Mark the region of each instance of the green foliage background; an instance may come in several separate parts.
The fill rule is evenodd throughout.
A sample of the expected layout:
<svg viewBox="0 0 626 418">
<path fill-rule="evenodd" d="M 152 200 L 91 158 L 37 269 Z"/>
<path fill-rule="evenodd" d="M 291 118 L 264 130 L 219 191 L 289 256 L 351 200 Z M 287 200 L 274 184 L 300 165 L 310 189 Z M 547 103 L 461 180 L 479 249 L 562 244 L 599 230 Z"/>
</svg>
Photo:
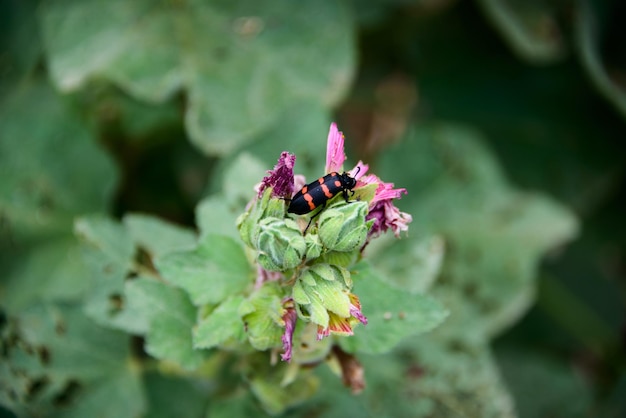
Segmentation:
<svg viewBox="0 0 626 418">
<path fill-rule="evenodd" d="M 624 336 L 625 224 L 624 150 L 626 103 L 625 7 L 621 1 L 537 0 L 518 2 L 507 0 L 239 1 L 3 0 L 0 7 L 0 321 L 2 336 L 0 371 L 0 416 L 110 417 L 308 416 L 620 417 L 626 410 L 626 374 Z M 235 220 L 253 195 L 252 187 L 285 149 L 297 154 L 297 171 L 316 179 L 324 166 L 325 136 L 331 119 L 346 133 L 352 163 L 363 158 L 380 177 L 410 191 L 398 205 L 414 217 L 409 238 L 383 240 L 367 250 L 371 269 L 363 269 L 362 303 L 371 323 L 340 343 L 346 351 L 357 353 L 366 370 L 367 390 L 354 397 L 326 367 L 283 388 L 284 368 L 271 368 L 266 361 L 242 363 L 227 347 L 245 337 L 235 333 L 233 293 L 246 286 L 244 262 L 238 247 Z M 198 317 L 198 305 L 215 303 L 224 327 Z M 439 303 L 450 313 L 445 322 L 430 333 L 435 317 L 442 312 Z M 208 269 L 227 279 L 208 282 L 200 280 Z M 382 321 L 390 311 L 403 318 Z M 154 280 L 157 270 L 166 280 Z"/>
</svg>

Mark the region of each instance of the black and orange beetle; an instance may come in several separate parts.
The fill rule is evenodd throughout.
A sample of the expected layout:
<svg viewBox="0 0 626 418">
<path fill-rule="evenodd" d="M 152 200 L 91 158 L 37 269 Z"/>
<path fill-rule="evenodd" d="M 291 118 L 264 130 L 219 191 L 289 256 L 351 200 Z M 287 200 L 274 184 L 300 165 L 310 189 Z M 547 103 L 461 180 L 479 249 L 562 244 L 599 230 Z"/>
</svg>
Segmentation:
<svg viewBox="0 0 626 418">
<path fill-rule="evenodd" d="M 328 201 L 340 192 L 343 194 L 344 199 L 348 202 L 349 197 L 348 192 L 356 186 L 357 180 L 349 175 L 347 172 L 340 174 L 336 172 L 332 172 L 305 186 L 293 196 L 288 208 L 288 212 L 300 215 L 309 213 L 319 207 L 321 211 Z M 359 166 L 357 170 L 361 170 Z"/>
</svg>

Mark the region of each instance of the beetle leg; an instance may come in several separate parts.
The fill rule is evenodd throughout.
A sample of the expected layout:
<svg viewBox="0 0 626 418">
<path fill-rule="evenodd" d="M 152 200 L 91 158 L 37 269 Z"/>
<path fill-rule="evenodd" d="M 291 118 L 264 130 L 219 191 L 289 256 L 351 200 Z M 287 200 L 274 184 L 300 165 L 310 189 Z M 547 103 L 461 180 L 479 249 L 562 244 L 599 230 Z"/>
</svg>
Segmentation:
<svg viewBox="0 0 626 418">
<path fill-rule="evenodd" d="M 318 211 L 311 217 L 307 226 L 303 232 L 303 235 L 305 235 L 308 229 L 313 221 L 322 211 L 325 207 L 326 206 L 326 202 L 324 202 L 320 207 Z"/>
</svg>

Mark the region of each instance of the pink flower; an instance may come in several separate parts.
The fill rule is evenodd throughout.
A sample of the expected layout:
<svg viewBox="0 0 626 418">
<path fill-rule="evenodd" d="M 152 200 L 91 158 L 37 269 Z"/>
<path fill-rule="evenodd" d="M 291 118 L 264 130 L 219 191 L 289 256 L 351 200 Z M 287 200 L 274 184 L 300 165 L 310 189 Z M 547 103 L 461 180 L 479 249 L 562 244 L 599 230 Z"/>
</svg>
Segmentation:
<svg viewBox="0 0 626 418">
<path fill-rule="evenodd" d="M 398 237 L 401 231 L 408 231 L 408 223 L 412 222 L 412 217 L 409 213 L 401 212 L 393 203 L 393 199 L 399 199 L 402 194 L 407 194 L 406 189 L 402 188 L 394 189 L 394 184 L 384 182 L 374 175 L 368 175 L 361 178 L 360 182 L 364 184 L 371 184 L 373 183 L 378 185 L 373 199 L 370 203 L 369 210 L 366 220 L 375 220 L 369 232 L 369 237 L 376 237 L 390 229 L 393 231 L 395 236 Z"/>
<path fill-rule="evenodd" d="M 373 174 L 367 174 L 369 167 L 360 160 L 355 167 L 349 171 L 349 175 L 357 180 L 355 190 L 370 184 L 377 184 L 375 195 L 369 206 L 369 210 L 366 220 L 375 220 L 368 234 L 368 240 L 381 234 L 391 229 L 397 238 L 402 231 L 408 231 L 408 225 L 412 220 L 411 215 L 400 211 L 393 203 L 393 199 L 397 199 L 408 192 L 403 188 L 394 189 L 394 183 L 385 183 L 377 176 Z M 337 128 L 336 123 L 331 123 L 327 145 L 326 168 L 327 173 L 334 171 L 340 172 L 346 158 L 344 150 L 344 136 Z"/>
</svg>

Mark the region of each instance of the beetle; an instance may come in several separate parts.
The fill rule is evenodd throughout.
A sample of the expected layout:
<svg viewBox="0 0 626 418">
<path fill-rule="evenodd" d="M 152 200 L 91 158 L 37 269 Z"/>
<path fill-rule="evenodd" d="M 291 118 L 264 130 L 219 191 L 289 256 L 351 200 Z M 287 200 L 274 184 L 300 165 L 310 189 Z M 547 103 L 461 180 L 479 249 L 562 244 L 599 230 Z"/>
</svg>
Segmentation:
<svg viewBox="0 0 626 418">
<path fill-rule="evenodd" d="M 332 172 L 307 185 L 299 191 L 292 198 L 288 208 L 288 212 L 300 215 L 306 214 L 311 212 L 317 208 L 322 207 L 314 217 L 318 215 L 325 206 L 327 202 L 340 192 L 347 203 L 349 198 L 348 192 L 352 190 L 356 186 L 357 180 L 346 172 L 340 174 L 336 172 Z M 358 166 L 356 175 L 360 169 Z"/>
</svg>

